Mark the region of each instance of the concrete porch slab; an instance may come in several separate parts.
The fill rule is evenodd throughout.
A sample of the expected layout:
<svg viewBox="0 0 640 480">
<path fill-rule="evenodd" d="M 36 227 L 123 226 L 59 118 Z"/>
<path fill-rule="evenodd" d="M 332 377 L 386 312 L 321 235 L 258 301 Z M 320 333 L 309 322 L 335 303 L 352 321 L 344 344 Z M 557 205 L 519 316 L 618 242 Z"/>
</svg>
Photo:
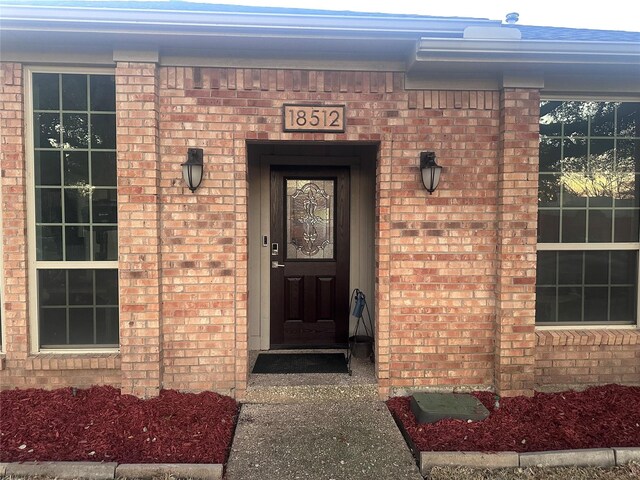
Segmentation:
<svg viewBox="0 0 640 480">
<path fill-rule="evenodd" d="M 266 480 L 297 479 L 322 479 L 345 480 L 363 479 L 390 480 L 422 480 L 416 464 L 385 404 L 379 401 L 345 401 L 287 404 L 246 404 L 242 406 L 225 478 L 229 480 L 242 480 L 257 478 Z"/>
</svg>

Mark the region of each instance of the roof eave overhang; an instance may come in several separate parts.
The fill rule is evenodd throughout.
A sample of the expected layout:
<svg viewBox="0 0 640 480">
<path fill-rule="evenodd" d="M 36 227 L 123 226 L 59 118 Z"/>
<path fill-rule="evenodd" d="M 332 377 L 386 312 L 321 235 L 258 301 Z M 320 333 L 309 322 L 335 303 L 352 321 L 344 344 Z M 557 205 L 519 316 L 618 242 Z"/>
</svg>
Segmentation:
<svg viewBox="0 0 640 480">
<path fill-rule="evenodd" d="M 449 69 L 453 66 L 459 70 L 478 70 L 499 72 L 504 70 L 533 69 L 548 71 L 559 69 L 590 67 L 594 69 L 619 69 L 640 72 L 640 45 L 636 43 L 513 40 L 467 39 L 440 39 L 420 38 L 415 57 L 410 69 L 415 71 L 436 70 L 445 67 Z"/>
</svg>

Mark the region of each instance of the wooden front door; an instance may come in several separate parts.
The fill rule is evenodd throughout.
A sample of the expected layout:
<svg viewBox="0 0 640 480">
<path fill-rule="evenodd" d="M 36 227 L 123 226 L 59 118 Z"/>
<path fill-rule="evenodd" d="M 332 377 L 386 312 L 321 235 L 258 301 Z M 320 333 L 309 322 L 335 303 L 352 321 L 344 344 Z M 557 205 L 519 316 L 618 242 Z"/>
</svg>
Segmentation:
<svg viewBox="0 0 640 480">
<path fill-rule="evenodd" d="M 272 166 L 271 171 L 271 232 L 270 257 L 271 303 L 270 340 L 271 348 L 336 346 L 346 344 L 348 335 L 349 304 L 349 169 L 345 167 L 282 167 Z"/>
</svg>

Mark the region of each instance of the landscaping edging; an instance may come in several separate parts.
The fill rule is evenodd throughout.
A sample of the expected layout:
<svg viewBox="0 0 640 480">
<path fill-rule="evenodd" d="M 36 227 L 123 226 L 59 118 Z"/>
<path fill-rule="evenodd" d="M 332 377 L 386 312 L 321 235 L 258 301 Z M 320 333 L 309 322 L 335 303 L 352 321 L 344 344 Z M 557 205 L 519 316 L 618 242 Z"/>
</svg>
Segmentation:
<svg viewBox="0 0 640 480">
<path fill-rule="evenodd" d="M 0 463 L 0 476 L 46 476 L 64 480 L 78 479 L 113 480 L 123 477 L 142 479 L 149 479 L 161 475 L 171 475 L 182 478 L 189 478 L 193 480 L 222 480 L 223 474 L 223 465 L 219 464 L 127 464 L 88 462 L 16 462 L 14 463 Z"/>
<path fill-rule="evenodd" d="M 458 466 L 487 469 L 513 467 L 526 467 L 541 466 L 546 467 L 569 466 L 586 466 L 611 467 L 623 465 L 633 461 L 640 462 L 640 447 L 621 447 L 617 448 L 606 448 L 571 450 L 564 450 L 520 453 L 514 452 L 498 452 L 494 453 L 482 452 L 417 452 L 420 471 L 423 476 L 427 475 L 432 467 L 439 466 Z"/>
</svg>

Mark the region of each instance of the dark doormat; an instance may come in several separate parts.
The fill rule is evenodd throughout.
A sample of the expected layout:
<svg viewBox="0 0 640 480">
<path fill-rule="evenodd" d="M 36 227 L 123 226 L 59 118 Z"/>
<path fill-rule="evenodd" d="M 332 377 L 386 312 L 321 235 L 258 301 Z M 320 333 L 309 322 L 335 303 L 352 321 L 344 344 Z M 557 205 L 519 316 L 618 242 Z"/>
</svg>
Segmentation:
<svg viewBox="0 0 640 480">
<path fill-rule="evenodd" d="M 302 354 L 280 353 L 271 353 L 267 354 L 259 354 L 253 369 L 251 373 L 258 374 L 280 374 L 303 373 L 348 373 L 347 365 L 345 355 L 341 353 L 306 353 Z"/>
</svg>

